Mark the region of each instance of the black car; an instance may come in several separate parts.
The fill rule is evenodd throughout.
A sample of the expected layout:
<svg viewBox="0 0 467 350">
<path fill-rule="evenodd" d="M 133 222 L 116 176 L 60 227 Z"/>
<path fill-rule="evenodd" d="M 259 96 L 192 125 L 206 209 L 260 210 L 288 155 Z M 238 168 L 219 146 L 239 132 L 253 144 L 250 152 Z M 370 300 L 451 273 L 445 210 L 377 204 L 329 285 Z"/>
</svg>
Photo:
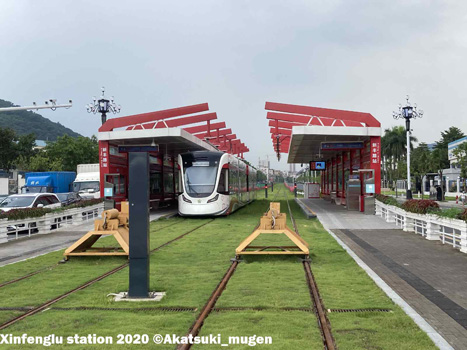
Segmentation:
<svg viewBox="0 0 467 350">
<path fill-rule="evenodd" d="M 58 193 L 56 194 L 58 197 L 63 206 L 67 206 L 74 203 L 81 201 L 82 199 L 78 193 L 76 192 L 69 192 L 67 193 Z"/>
</svg>

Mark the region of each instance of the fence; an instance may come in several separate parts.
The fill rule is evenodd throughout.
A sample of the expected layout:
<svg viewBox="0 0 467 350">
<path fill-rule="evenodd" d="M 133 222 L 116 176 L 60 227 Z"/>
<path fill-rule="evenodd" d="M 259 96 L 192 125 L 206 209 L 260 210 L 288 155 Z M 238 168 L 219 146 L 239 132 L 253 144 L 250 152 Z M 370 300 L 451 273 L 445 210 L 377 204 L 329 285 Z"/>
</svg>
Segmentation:
<svg viewBox="0 0 467 350">
<path fill-rule="evenodd" d="M 462 220 L 445 218 L 430 214 L 417 214 L 408 212 L 395 206 L 388 205 L 376 200 L 376 215 L 381 217 L 390 223 L 395 223 L 396 226 L 401 228 L 405 231 L 411 231 L 424 237 L 429 240 L 439 240 L 444 244 L 448 244 L 464 253 L 467 253 L 467 222 Z"/>
<path fill-rule="evenodd" d="M 88 207 L 68 209 L 61 212 L 49 213 L 41 217 L 16 220 L 0 219 L 0 243 L 4 243 L 12 239 L 16 239 L 24 237 L 29 237 L 33 234 L 47 234 L 63 227 L 78 225 L 82 224 L 99 216 L 99 215 L 104 209 L 104 203 L 100 203 Z"/>
</svg>

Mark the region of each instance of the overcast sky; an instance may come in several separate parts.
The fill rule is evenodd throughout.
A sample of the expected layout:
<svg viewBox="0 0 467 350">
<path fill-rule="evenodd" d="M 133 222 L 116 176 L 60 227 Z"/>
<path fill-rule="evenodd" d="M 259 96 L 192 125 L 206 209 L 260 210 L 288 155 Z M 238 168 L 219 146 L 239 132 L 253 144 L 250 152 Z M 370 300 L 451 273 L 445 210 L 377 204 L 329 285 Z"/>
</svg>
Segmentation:
<svg viewBox="0 0 467 350">
<path fill-rule="evenodd" d="M 206 102 L 252 151 L 245 157 L 256 164 L 259 157 L 274 157 L 263 104 L 268 101 L 368 112 L 380 120 L 384 129 L 403 122 L 392 119 L 392 111 L 405 101 L 406 93 L 425 113 L 424 118 L 413 123 L 414 135 L 421 141 L 430 143 L 438 139 L 440 131 L 454 125 L 467 132 L 466 112 L 467 108 L 467 3 L 462 1 L 353 1 L 349 0 L 303 1 L 220 1 L 142 1 L 0 0 L 0 97 L 22 106 L 52 98 L 64 103 L 71 98 L 74 104 L 73 109 L 39 112 L 46 117 L 87 136 L 95 135 L 100 124 L 100 116 L 86 113 L 85 106 L 103 85 L 122 107 L 121 116 Z M 286 157 L 283 158 L 278 168 L 287 169 Z"/>
</svg>

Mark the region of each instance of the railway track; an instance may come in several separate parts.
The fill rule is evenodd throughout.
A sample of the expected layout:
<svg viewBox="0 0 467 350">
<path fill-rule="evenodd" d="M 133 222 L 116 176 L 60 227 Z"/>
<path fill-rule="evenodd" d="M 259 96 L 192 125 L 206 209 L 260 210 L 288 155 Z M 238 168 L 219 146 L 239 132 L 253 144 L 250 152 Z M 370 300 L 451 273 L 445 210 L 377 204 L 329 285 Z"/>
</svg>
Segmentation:
<svg viewBox="0 0 467 350">
<path fill-rule="evenodd" d="M 59 296 L 52 299 L 36 307 L 35 307 L 20 315 L 1 324 L 0 325 L 0 331 L 28 317 L 38 313 L 47 309 L 52 305 L 74 293 L 78 291 L 82 290 L 95 283 L 100 281 L 105 278 L 127 267 L 130 264 L 127 262 L 77 287 L 64 293 Z M 215 220 L 212 219 L 206 222 L 163 244 L 151 250 L 150 253 L 152 253 L 159 250 L 173 242 L 177 241 L 181 239 L 191 233 L 201 228 Z"/>
<path fill-rule="evenodd" d="M 61 265 L 61 263 L 57 263 L 42 268 L 17 278 L 7 281 L 0 283 L 0 288 L 2 288 L 8 285 L 14 284 L 14 283 L 22 281 L 43 272 L 52 270 L 60 265 Z M 178 222 L 170 224 L 158 229 L 154 230 L 154 232 L 157 232 L 166 228 L 182 223 L 184 220 L 182 222 Z"/>
<path fill-rule="evenodd" d="M 317 318 L 317 322 L 323 339 L 323 346 L 325 350 L 336 350 L 337 348 L 331 330 L 330 323 L 326 315 L 326 311 L 322 302 L 316 282 L 312 273 L 309 258 L 305 258 L 303 262 L 307 284 L 308 285 L 313 306 L 313 310 Z M 226 287 L 230 279 L 233 275 L 240 261 L 234 258 L 231 264 L 199 314 L 197 318 L 188 332 L 187 336 L 197 336 L 203 326 L 204 322 L 211 312 L 218 312 L 223 309 L 215 308 L 217 301 Z M 295 232 L 299 234 L 297 225 L 292 213 L 286 193 L 285 198 L 288 207 L 289 213 Z M 182 344 L 177 347 L 177 350 L 190 350 L 192 344 Z M 276 200 L 282 189 L 274 194 L 272 201 Z M 227 308 L 223 311 L 229 311 Z"/>
<path fill-rule="evenodd" d="M 317 317 L 318 326 L 322 335 L 324 350 L 333 350 L 337 349 L 336 343 L 331 330 L 331 326 L 326 314 L 326 310 L 323 304 L 316 281 L 312 272 L 309 258 L 304 259 L 302 263 L 304 268 L 306 279 L 313 305 L 313 308 Z M 294 217 L 290 205 L 289 200 L 286 195 L 285 198 L 286 199 L 290 217 L 293 225 L 294 230 L 299 236 L 299 231 Z"/>
</svg>

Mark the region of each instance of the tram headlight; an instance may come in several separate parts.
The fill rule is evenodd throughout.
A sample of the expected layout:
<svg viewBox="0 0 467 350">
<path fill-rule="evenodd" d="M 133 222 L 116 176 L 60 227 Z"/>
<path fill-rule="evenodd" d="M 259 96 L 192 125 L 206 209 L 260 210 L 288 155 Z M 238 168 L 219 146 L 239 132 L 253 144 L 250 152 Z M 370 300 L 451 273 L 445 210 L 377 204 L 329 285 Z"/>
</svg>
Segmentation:
<svg viewBox="0 0 467 350">
<path fill-rule="evenodd" d="M 183 194 L 182 197 L 183 201 L 188 202 L 186 203 L 191 203 L 193 202 L 189 199 L 187 199 Z"/>
<path fill-rule="evenodd" d="M 207 203 L 211 203 L 217 201 L 219 197 L 219 194 L 215 194 L 217 195 L 211 199 L 207 201 Z"/>
</svg>

